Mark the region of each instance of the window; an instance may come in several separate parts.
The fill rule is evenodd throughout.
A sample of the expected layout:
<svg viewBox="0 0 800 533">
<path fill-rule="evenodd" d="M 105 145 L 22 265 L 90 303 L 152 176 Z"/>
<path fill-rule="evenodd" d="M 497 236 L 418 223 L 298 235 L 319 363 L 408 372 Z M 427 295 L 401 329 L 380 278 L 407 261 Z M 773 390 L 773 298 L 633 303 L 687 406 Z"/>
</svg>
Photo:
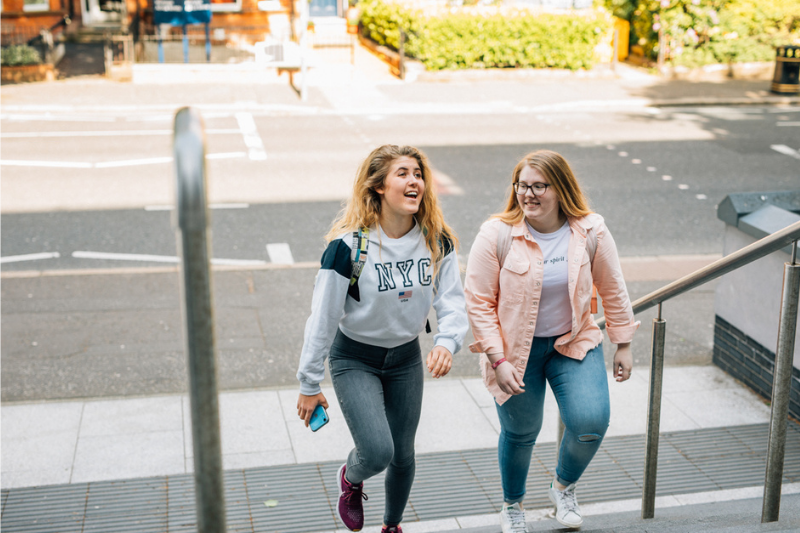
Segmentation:
<svg viewBox="0 0 800 533">
<path fill-rule="evenodd" d="M 211 0 L 211 8 L 212 12 L 237 12 L 242 10 L 242 0 Z"/>
<path fill-rule="evenodd" d="M 27 12 L 48 11 L 50 10 L 49 0 L 24 0 L 23 11 Z"/>
</svg>

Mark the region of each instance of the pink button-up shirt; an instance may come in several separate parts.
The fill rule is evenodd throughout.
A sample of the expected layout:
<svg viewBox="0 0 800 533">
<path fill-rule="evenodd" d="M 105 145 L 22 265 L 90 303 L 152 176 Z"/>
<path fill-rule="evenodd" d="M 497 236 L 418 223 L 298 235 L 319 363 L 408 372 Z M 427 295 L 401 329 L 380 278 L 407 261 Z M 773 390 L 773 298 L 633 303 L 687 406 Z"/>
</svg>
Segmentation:
<svg viewBox="0 0 800 533">
<path fill-rule="evenodd" d="M 511 246 L 501 269 L 497 254 L 497 240 L 502 221 L 494 219 L 483 224 L 470 252 L 465 283 L 467 309 L 475 341 L 469 348 L 473 353 L 481 352 L 481 370 L 485 385 L 501 406 L 510 396 L 498 387 L 493 369 L 486 354 L 501 354 L 524 375 L 535 330 L 543 276 L 543 258 L 541 249 L 527 229 L 524 219 L 511 228 Z M 568 254 L 568 291 L 572 314 L 572 330 L 556 340 L 555 349 L 565 356 L 581 360 L 587 352 L 601 343 L 603 336 L 590 311 L 592 284 L 596 286 L 602 300 L 609 338 L 615 344 L 630 343 L 640 322 L 635 321 L 623 276 L 615 243 L 600 214 L 592 214 L 579 218 L 568 218 L 571 231 Z M 597 236 L 597 248 L 592 262 L 587 249 L 587 231 L 591 227 Z"/>
</svg>

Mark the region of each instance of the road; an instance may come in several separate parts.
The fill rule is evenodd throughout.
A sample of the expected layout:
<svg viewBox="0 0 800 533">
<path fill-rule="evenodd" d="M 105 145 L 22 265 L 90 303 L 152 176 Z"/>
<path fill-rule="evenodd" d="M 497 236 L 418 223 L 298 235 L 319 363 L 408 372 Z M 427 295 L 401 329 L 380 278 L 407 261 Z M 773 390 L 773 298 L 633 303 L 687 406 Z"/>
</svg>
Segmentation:
<svg viewBox="0 0 800 533">
<path fill-rule="evenodd" d="M 607 105 L 541 106 L 527 100 L 522 90 L 508 90 L 506 99 L 477 105 L 456 89 L 449 100 L 413 107 L 415 87 L 389 86 L 394 108 L 366 101 L 363 108 L 304 107 L 288 103 L 202 104 L 206 128 L 213 243 L 215 263 L 235 268 L 215 274 L 218 341 L 223 389 L 292 385 L 315 269 L 324 245 L 322 235 L 350 192 L 357 165 L 373 147 L 386 143 L 418 145 L 430 158 L 446 216 L 459 235 L 464 260 L 481 223 L 504 205 L 512 168 L 521 155 L 542 147 L 564 153 L 613 233 L 623 259 L 650 256 L 707 256 L 721 252 L 723 223 L 716 219 L 715 207 L 728 193 L 797 188 L 800 107 L 715 107 L 611 108 Z M 176 249 L 169 208 L 172 203 L 171 110 L 162 104 L 121 107 L 81 105 L 68 108 L 5 106 L 1 118 L 2 138 L 3 401 L 177 392 L 185 388 L 177 278 L 173 271 Z M 713 310 L 713 286 L 685 296 L 672 307 L 673 353 L 678 362 L 708 361 Z M 632 296 L 640 296 L 664 283 L 644 278 L 628 280 Z M 637 362 L 647 363 L 648 314 L 635 346 Z M 459 355 L 455 375 L 476 375 L 475 355 Z"/>
</svg>

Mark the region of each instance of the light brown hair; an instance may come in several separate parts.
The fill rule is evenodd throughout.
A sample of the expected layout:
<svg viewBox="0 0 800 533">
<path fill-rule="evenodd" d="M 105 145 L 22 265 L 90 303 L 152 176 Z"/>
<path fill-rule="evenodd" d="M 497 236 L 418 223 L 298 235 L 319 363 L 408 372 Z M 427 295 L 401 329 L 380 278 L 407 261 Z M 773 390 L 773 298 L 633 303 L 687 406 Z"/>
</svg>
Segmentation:
<svg viewBox="0 0 800 533">
<path fill-rule="evenodd" d="M 352 196 L 345 207 L 333 222 L 329 231 L 325 238 L 329 242 L 346 233 L 354 232 L 363 227 L 372 227 L 378 224 L 381 211 L 381 196 L 376 190 L 383 188 L 391 166 L 396 159 L 405 156 L 415 158 L 420 168 L 425 187 L 420 206 L 415 218 L 422 231 L 434 264 L 434 274 L 438 270 L 437 266 L 446 253 L 443 245 L 444 239 L 452 242 L 453 250 L 457 249 L 458 240 L 454 232 L 445 222 L 436 193 L 432 172 L 426 156 L 416 148 L 409 146 L 384 145 L 372 151 L 359 168 L 354 185 Z"/>
<path fill-rule="evenodd" d="M 525 215 L 519 205 L 513 185 L 519 181 L 521 171 L 527 166 L 537 170 L 550 181 L 550 187 L 557 196 L 560 210 L 568 217 L 581 217 L 592 213 L 588 200 L 581 189 L 577 179 L 565 158 L 556 152 L 548 150 L 540 150 L 529 153 L 517 163 L 512 174 L 510 192 L 505 210 L 495 214 L 490 218 L 497 218 L 508 224 L 513 225 L 520 222 Z"/>
</svg>

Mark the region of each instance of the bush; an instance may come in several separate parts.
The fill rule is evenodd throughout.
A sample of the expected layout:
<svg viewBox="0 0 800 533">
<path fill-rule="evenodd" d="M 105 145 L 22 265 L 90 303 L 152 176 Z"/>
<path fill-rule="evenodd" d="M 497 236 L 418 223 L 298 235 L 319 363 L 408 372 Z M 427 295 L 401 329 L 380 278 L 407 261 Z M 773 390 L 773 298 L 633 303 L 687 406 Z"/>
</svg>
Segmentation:
<svg viewBox="0 0 800 533">
<path fill-rule="evenodd" d="M 713 63 L 760 61 L 769 61 L 775 58 L 774 46 L 800 41 L 800 3 L 796 0 L 605 0 L 606 5 L 618 16 L 627 15 L 632 24 L 631 44 L 640 44 L 649 58 L 655 60 L 658 55 L 658 32 L 662 29 L 665 39 L 665 60 L 673 64 L 692 67 Z"/>
<path fill-rule="evenodd" d="M 445 13 L 438 16 L 427 16 L 399 5 L 378 0 L 370 0 L 361 4 L 361 22 L 364 34 L 379 44 L 398 50 L 399 44 L 399 33 L 401 26 L 407 33 L 405 52 L 423 63 L 428 70 L 483 68 L 511 68 L 518 67 L 539 68 L 590 69 L 594 64 L 594 50 L 611 26 L 611 18 L 600 12 L 592 12 L 588 15 L 572 14 L 561 15 L 529 12 L 522 10 L 461 12 Z"/>
<path fill-rule="evenodd" d="M 22 45 L 13 45 L 15 46 L 3 47 L 0 56 L 0 63 L 3 66 L 15 66 L 20 65 L 39 64 L 43 62 L 38 51 L 30 46 Z"/>
</svg>

